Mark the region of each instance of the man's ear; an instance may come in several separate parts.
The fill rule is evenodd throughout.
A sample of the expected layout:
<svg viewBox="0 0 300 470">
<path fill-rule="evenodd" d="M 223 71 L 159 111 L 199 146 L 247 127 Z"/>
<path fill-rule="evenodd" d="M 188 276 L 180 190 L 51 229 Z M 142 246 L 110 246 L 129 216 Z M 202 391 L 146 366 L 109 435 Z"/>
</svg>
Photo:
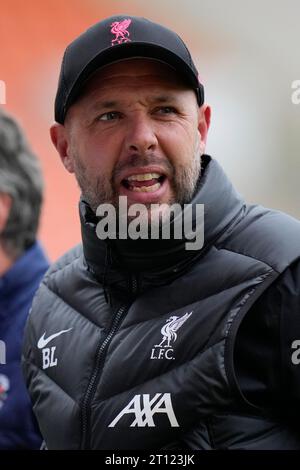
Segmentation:
<svg viewBox="0 0 300 470">
<path fill-rule="evenodd" d="M 7 222 L 10 212 L 12 204 L 12 198 L 9 194 L 0 192 L 0 234 L 3 232 L 6 226 Z"/>
<path fill-rule="evenodd" d="M 54 122 L 50 129 L 50 133 L 51 139 L 55 147 L 59 154 L 63 164 L 69 173 L 74 173 L 74 161 L 72 156 L 69 151 L 69 140 L 65 126 Z"/>
<path fill-rule="evenodd" d="M 210 106 L 206 105 L 203 105 L 199 110 L 199 115 L 198 128 L 201 138 L 200 145 L 200 149 L 202 155 L 205 151 L 206 144 L 208 131 L 209 129 L 211 117 L 211 110 Z"/>
</svg>

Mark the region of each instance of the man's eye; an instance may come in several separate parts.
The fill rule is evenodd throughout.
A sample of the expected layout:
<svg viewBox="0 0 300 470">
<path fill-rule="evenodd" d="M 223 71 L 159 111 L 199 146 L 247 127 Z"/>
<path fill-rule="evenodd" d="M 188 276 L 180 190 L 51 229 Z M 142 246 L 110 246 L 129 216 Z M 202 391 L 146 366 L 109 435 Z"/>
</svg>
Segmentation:
<svg viewBox="0 0 300 470">
<path fill-rule="evenodd" d="M 99 121 L 109 121 L 117 119 L 120 117 L 120 113 L 119 112 L 111 111 L 112 112 L 108 112 L 101 115 L 96 119 Z"/>
<path fill-rule="evenodd" d="M 174 107 L 168 106 L 163 106 L 165 107 L 161 107 L 157 109 L 157 112 L 160 114 L 169 114 L 176 113 L 176 109 Z"/>
</svg>

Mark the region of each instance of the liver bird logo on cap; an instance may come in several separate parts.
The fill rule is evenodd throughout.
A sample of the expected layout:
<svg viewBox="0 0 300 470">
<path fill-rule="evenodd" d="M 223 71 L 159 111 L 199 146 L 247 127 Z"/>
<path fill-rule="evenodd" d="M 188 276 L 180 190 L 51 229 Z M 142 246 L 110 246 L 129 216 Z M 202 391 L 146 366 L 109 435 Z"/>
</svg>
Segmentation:
<svg viewBox="0 0 300 470">
<path fill-rule="evenodd" d="M 111 25 L 111 33 L 115 35 L 115 39 L 112 39 L 111 45 L 121 44 L 126 42 L 130 42 L 131 41 L 129 37 L 130 35 L 129 31 L 127 29 L 131 23 L 132 19 L 123 19 L 125 20 L 118 22 L 120 21 L 113 22 Z"/>
</svg>

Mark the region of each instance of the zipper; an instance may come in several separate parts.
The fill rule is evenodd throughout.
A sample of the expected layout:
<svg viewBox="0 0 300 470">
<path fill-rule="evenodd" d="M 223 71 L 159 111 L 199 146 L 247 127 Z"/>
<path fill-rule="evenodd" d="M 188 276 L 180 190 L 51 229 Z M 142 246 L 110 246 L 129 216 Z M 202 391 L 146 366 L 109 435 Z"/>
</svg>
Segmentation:
<svg viewBox="0 0 300 470">
<path fill-rule="evenodd" d="M 88 420 L 89 408 L 91 401 L 96 389 L 97 383 L 96 379 L 98 378 L 101 370 L 107 347 L 112 339 L 118 328 L 124 315 L 124 313 L 128 310 L 128 306 L 122 306 L 117 312 L 114 319 L 111 329 L 109 333 L 105 339 L 99 346 L 96 357 L 96 366 L 89 383 L 84 399 L 82 403 L 82 449 L 89 449 L 90 437 L 88 431 Z"/>
<path fill-rule="evenodd" d="M 103 342 L 99 345 L 98 350 L 96 356 L 96 366 L 91 378 L 84 398 L 82 404 L 82 449 L 89 449 L 90 441 L 90 436 L 88 430 L 88 426 L 89 412 L 90 404 L 96 390 L 97 384 L 97 378 L 99 378 L 100 371 L 101 371 L 107 348 L 118 328 L 126 312 L 128 311 L 129 305 L 127 305 L 119 308 L 114 318 L 113 323 L 111 329 L 109 333 Z M 131 293 L 136 294 L 138 290 L 138 285 L 136 276 L 133 275 L 130 280 L 131 288 Z"/>
</svg>

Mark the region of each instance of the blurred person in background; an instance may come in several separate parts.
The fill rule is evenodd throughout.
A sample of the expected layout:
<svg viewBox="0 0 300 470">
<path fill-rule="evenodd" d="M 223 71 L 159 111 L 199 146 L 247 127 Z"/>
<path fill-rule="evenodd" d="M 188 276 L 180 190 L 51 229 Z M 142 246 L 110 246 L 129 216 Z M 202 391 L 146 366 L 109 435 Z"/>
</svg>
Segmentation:
<svg viewBox="0 0 300 470">
<path fill-rule="evenodd" d="M 188 49 L 176 33 L 146 19 L 120 15 L 99 22 L 73 41 L 65 51 L 55 103 L 55 123 L 51 129 L 51 138 L 67 171 L 75 174 L 81 190 L 80 213 L 83 243 L 67 253 L 48 271 L 35 298 L 26 329 L 24 348 L 24 371 L 41 431 L 48 449 L 300 449 L 299 419 L 300 415 L 300 222 L 287 215 L 258 206 L 247 204 L 235 190 L 217 161 L 205 153 L 211 108 L 204 102 L 204 91 Z M 134 238 L 117 230 L 102 238 L 100 227 L 104 220 L 103 207 L 116 209 L 125 221 L 132 222 L 129 212 L 137 203 L 145 209 L 138 224 L 149 221 L 161 203 L 168 207 L 176 201 L 184 212 L 204 204 L 204 245 L 187 250 L 187 237 Z M 203 226 L 193 211 L 192 225 L 200 231 Z M 121 207 L 120 196 L 127 199 L 127 207 Z M 174 217 L 169 228 L 174 229 L 178 219 Z"/>
<path fill-rule="evenodd" d="M 0 366 L 0 449 L 39 449 L 41 442 L 41 438 L 36 420 L 32 412 L 32 407 L 21 370 L 21 347 L 25 323 L 29 312 L 34 294 L 48 266 L 48 262 L 42 249 L 36 238 L 43 196 L 43 181 L 39 163 L 29 146 L 21 129 L 13 117 L 0 108 L 0 339 L 3 345 Z"/>
</svg>

